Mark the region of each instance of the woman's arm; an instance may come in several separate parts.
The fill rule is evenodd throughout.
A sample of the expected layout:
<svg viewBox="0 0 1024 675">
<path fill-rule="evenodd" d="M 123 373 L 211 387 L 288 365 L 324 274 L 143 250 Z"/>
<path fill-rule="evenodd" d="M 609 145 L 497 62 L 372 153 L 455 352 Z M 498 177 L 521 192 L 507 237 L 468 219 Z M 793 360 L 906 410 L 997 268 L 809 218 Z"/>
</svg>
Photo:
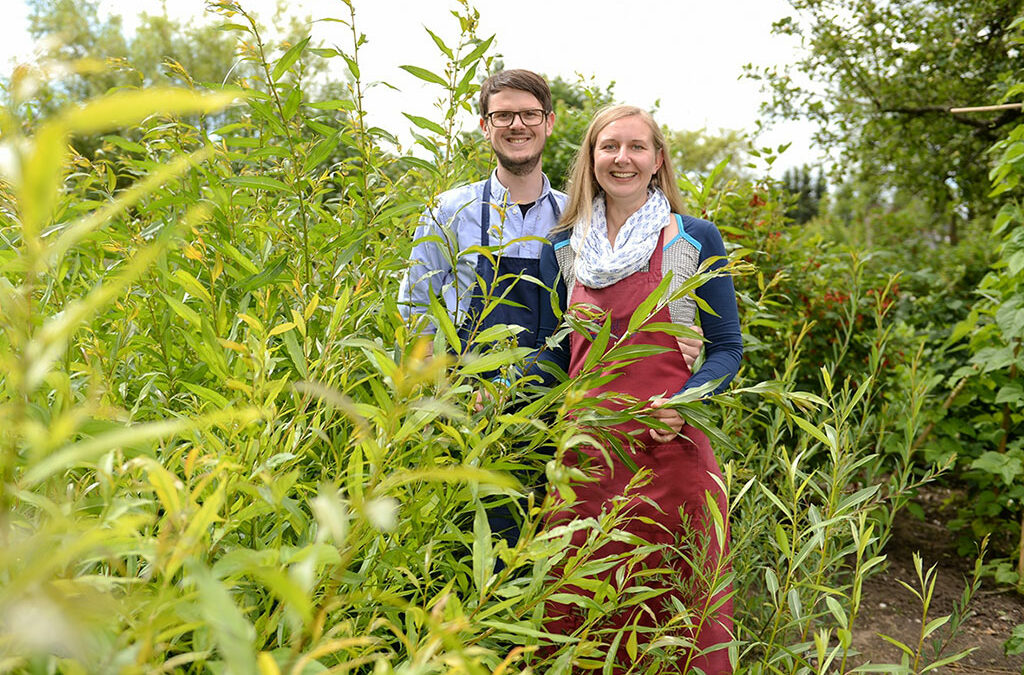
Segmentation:
<svg viewBox="0 0 1024 675">
<path fill-rule="evenodd" d="M 722 392 L 738 371 L 743 351 L 736 296 L 731 275 L 714 277 L 698 288 L 697 295 L 713 309 L 717 316 L 703 310 L 698 311 L 705 340 L 705 359 L 703 364 L 691 377 L 683 387 L 684 391 L 724 377 L 714 393 Z M 693 218 L 685 218 L 686 231 L 701 243 L 700 262 L 712 258 L 726 255 L 724 244 L 716 227 L 709 222 Z M 723 258 L 713 263 L 709 269 L 719 269 L 727 263 Z"/>
<path fill-rule="evenodd" d="M 721 276 L 710 280 L 697 289 L 697 295 L 713 309 L 715 315 L 700 309 L 699 314 L 705 340 L 705 361 L 679 391 L 684 391 L 723 378 L 714 393 L 722 392 L 738 371 L 743 352 L 735 290 L 730 276 Z M 700 243 L 700 264 L 709 258 L 726 256 L 724 245 L 716 227 L 709 222 L 693 218 L 685 218 L 686 232 Z M 652 416 L 670 428 L 667 432 L 651 428 L 650 435 L 657 442 L 662 443 L 674 440 L 686 421 L 675 409 L 659 407 L 667 402 L 668 398 L 657 398 L 652 403 Z M 722 259 L 712 263 L 709 269 L 718 269 L 727 263 Z"/>
</svg>

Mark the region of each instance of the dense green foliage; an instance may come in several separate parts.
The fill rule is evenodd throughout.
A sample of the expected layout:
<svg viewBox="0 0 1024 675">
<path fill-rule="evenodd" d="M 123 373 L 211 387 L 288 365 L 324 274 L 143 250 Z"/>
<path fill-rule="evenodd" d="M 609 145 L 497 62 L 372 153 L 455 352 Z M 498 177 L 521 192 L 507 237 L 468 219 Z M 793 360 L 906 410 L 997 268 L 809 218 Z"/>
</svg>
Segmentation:
<svg viewBox="0 0 1024 675">
<path fill-rule="evenodd" d="M 556 494 L 569 499 L 576 474 L 560 461 L 616 417 L 583 393 L 621 353 L 613 341 L 587 374 L 547 391 L 519 381 L 507 389 L 479 377 L 523 358 L 500 328 L 477 337 L 489 349 L 458 361 L 444 356 L 461 345 L 441 308 L 432 351 L 401 322 L 394 297 L 418 215 L 442 190 L 480 175 L 489 162 L 477 139 L 459 134 L 455 113 L 472 107 L 479 77 L 490 65 L 491 40 L 477 35 L 479 15 L 466 4 L 456 13 L 457 29 L 437 30 L 438 64 L 406 65 L 405 70 L 437 86 L 445 105 L 436 119 L 410 110 L 419 155 L 397 157 L 387 151 L 393 132 L 366 125 L 355 13 L 342 17 L 352 39 L 345 48 L 318 49 L 303 37 L 273 46 L 238 5 L 222 1 L 217 12 L 239 42 L 244 69 L 232 88 L 134 88 L 94 97 L 84 107 L 63 107 L 42 119 L 15 79 L 0 121 L 9 166 L 0 199 L 0 672 L 429 673 L 568 672 L 571 667 L 601 669 L 611 662 L 606 643 L 626 644 L 642 673 L 686 658 L 685 627 L 700 621 L 709 607 L 685 607 L 654 634 L 602 634 L 601 618 L 644 599 L 601 573 L 609 564 L 596 551 L 629 515 L 614 510 L 600 521 L 544 528 Z M 949 326 L 969 315 L 974 272 L 985 275 L 985 258 L 964 247 L 906 275 L 909 251 L 879 252 L 828 222 L 789 225 L 790 202 L 779 185 L 725 176 L 721 167 L 700 179 L 682 179 L 690 209 L 718 223 L 733 255 L 747 348 L 746 363 L 730 392 L 708 402 L 676 401 L 693 422 L 708 427 L 724 470 L 734 555 L 707 580 L 712 587 L 734 586 L 738 671 L 756 673 L 848 672 L 864 662 L 851 648 L 866 578 L 882 567 L 894 515 L 953 459 L 922 438 L 946 413 L 944 343 L 959 343 Z M 997 222 L 1002 261 L 986 278 L 969 351 L 998 389 L 996 404 L 1013 403 L 1016 361 L 992 361 L 986 348 L 1020 357 L 1021 207 L 1012 201 Z M 929 617 L 931 570 L 920 568 L 921 638 L 889 672 L 914 672 L 959 658 L 946 647 L 964 607 L 948 617 Z M 489 531 L 484 504 L 523 499 L 524 537 L 512 547 Z M 544 632 L 544 602 L 568 597 L 587 609 L 585 627 L 569 637 Z M 566 86 L 553 153 L 566 159 L 591 99 L 571 100 Z M 306 79 L 324 58 L 343 61 L 351 79 L 337 98 Z M 997 179 L 1011 188 L 1020 175 L 1016 135 L 1003 146 Z M 589 528 L 587 548 L 567 549 L 572 527 Z M 100 151 L 88 156 L 68 149 L 75 138 L 94 139 Z M 484 386 L 495 395 L 482 414 L 474 411 L 474 392 Z M 642 560 L 652 545 L 637 539 L 625 569 Z M 551 487 L 542 499 L 529 488 L 545 479 Z"/>
<path fill-rule="evenodd" d="M 817 223 L 827 241 L 844 241 L 871 254 L 879 268 L 900 272 L 897 310 L 918 335 L 927 336 L 927 357 L 939 380 L 936 391 L 939 400 L 918 443 L 926 461 L 957 462 L 949 483 L 967 494 L 950 526 L 961 534 L 961 551 L 967 555 L 982 536 L 994 535 L 995 548 L 1003 555 L 992 564 L 997 580 L 1020 585 L 1024 574 L 1024 539 L 1021 528 L 1021 460 L 1016 449 L 1022 431 L 1021 398 L 1015 393 L 1020 349 L 1013 336 L 1020 333 L 1008 258 L 1015 252 L 1012 226 L 1021 184 L 1016 178 L 1016 139 L 1021 118 L 1018 83 L 1024 78 L 1019 19 L 1024 6 L 1017 0 L 895 2 L 811 0 L 791 0 L 794 15 L 776 23 L 775 32 L 803 38 L 804 56 L 783 69 L 749 68 L 748 74 L 763 80 L 773 97 L 765 109 L 778 118 L 807 118 L 817 123 L 817 142 L 838 152 L 847 178 L 830 196 L 828 213 Z M 829 299 L 852 297 L 844 288 L 831 285 Z M 962 111 L 959 107 L 1012 105 L 992 110 Z"/>
<path fill-rule="evenodd" d="M 970 359 L 953 374 L 964 379 L 966 386 L 953 404 L 952 413 L 956 419 L 969 420 L 970 426 L 956 430 L 971 441 L 970 463 L 965 477 L 974 486 L 977 496 L 971 509 L 965 509 L 963 522 L 976 536 L 995 531 L 1014 536 L 1017 542 L 1016 560 L 1001 569 L 1003 581 L 1016 582 L 1018 589 L 1024 589 L 1024 409 L 1024 390 L 1020 375 L 1024 362 L 1024 218 L 1019 198 L 1014 197 L 1024 171 L 1020 158 L 1024 153 L 1024 126 L 1016 126 L 1007 138 L 994 146 L 995 165 L 991 173 L 993 188 L 991 196 L 1003 204 L 993 223 L 992 235 L 998 256 L 991 269 L 978 284 L 979 300 L 950 339 L 965 339 Z M 1024 87 L 1018 84 L 1008 92 L 1008 98 L 1020 97 Z"/>
<path fill-rule="evenodd" d="M 999 209 L 989 198 L 990 146 L 1007 135 L 1021 117 L 1019 109 L 989 112 L 950 113 L 953 108 L 997 104 L 1024 72 L 1024 56 L 1014 43 L 1012 24 L 1024 7 L 1020 0 L 930 0 L 907 2 L 884 0 L 790 0 L 794 14 L 775 23 L 775 33 L 800 37 L 806 49 L 794 64 L 781 67 L 752 66 L 747 74 L 762 80 L 772 96 L 766 112 L 785 119 L 808 119 L 817 126 L 816 140 L 821 146 L 841 151 L 841 168 L 860 182 L 861 188 L 873 196 L 894 189 L 923 199 L 934 216 L 927 225 L 931 231 L 944 232 L 955 242 L 958 225 L 973 218 L 992 214 Z"/>
</svg>

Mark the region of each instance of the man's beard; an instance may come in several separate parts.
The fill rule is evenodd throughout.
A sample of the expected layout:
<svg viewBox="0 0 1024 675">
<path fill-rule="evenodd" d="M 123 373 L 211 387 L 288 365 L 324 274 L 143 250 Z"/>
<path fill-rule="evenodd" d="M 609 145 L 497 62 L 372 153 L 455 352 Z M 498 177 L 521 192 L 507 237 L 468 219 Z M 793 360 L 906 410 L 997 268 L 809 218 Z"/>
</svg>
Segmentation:
<svg viewBox="0 0 1024 675">
<path fill-rule="evenodd" d="M 514 160 L 497 150 L 494 150 L 499 163 L 504 169 L 513 175 L 520 176 L 527 175 L 535 169 L 541 160 L 542 155 L 542 151 L 534 155 L 521 159 Z"/>
</svg>

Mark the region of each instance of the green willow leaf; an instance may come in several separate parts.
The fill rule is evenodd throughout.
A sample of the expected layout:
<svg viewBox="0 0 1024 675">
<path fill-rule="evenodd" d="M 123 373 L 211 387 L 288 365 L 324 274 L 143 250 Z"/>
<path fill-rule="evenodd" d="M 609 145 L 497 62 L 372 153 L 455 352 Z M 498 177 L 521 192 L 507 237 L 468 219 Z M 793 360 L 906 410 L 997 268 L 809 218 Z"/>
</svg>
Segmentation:
<svg viewBox="0 0 1024 675">
<path fill-rule="evenodd" d="M 257 274 L 247 279 L 238 285 L 239 289 L 243 291 L 249 292 L 277 282 L 286 271 L 288 260 L 288 256 L 282 255 L 268 263 L 264 269 Z"/>
<path fill-rule="evenodd" d="M 279 81 L 284 74 L 299 58 L 310 41 L 310 37 L 307 36 L 289 48 L 275 65 L 271 75 L 273 82 Z"/>
<path fill-rule="evenodd" d="M 296 331 L 287 331 L 281 336 L 289 357 L 299 374 L 304 378 L 308 378 L 307 360 L 305 355 L 296 335 Z"/>
<path fill-rule="evenodd" d="M 330 99 L 332 100 L 308 103 L 307 106 L 314 109 L 323 110 L 352 110 L 355 108 L 355 104 L 351 100 L 337 99 Z"/>
<path fill-rule="evenodd" d="M 420 79 L 430 83 L 438 84 L 445 87 L 447 86 L 447 82 L 442 78 L 436 74 L 426 69 L 417 66 L 407 65 L 401 65 L 400 68 Z"/>
<path fill-rule="evenodd" d="M 520 363 L 532 350 L 528 348 L 514 348 L 507 350 L 494 351 L 480 356 L 467 356 L 459 368 L 460 373 L 464 375 L 472 375 L 494 371 L 506 366 Z"/>
<path fill-rule="evenodd" d="M 290 191 L 289 186 L 281 180 L 267 176 L 236 176 L 227 179 L 226 183 L 252 189 L 275 191 Z"/>
<path fill-rule="evenodd" d="M 652 312 L 654 312 L 656 307 L 665 300 L 671 287 L 672 277 L 671 270 L 663 276 L 663 277 L 656 289 L 649 294 L 648 297 L 641 301 L 631 315 L 628 325 L 627 332 L 634 333 L 646 322 L 653 318 Z"/>
<path fill-rule="evenodd" d="M 332 155 L 340 140 L 340 131 L 330 138 L 321 140 L 312 148 L 307 156 L 302 169 L 302 173 L 308 173 Z"/>
<path fill-rule="evenodd" d="M 354 79 L 358 80 L 360 76 L 360 69 L 357 62 L 352 58 L 344 54 L 340 54 L 345 61 L 348 69 L 350 73 Z"/>
<path fill-rule="evenodd" d="M 424 27 L 434 42 L 446 57 L 450 59 L 454 58 L 454 52 L 445 44 L 441 38 L 428 28 Z"/>
<path fill-rule="evenodd" d="M 491 45 L 495 37 L 493 34 L 492 36 L 482 41 L 468 54 L 460 60 L 459 65 L 460 68 L 464 68 L 481 57 Z"/>
<path fill-rule="evenodd" d="M 611 331 L 611 318 L 607 317 L 597 334 L 593 339 L 583 365 L 583 371 L 592 371 L 596 365 L 604 359 L 604 353 L 610 339 Z"/>
<path fill-rule="evenodd" d="M 402 113 L 405 117 L 411 121 L 418 127 L 442 135 L 446 134 L 444 128 L 438 124 L 426 118 L 406 113 Z"/>
<path fill-rule="evenodd" d="M 198 589 L 198 611 L 210 629 L 219 654 L 224 660 L 229 672 L 235 674 L 260 672 L 256 662 L 255 653 L 256 631 L 236 604 L 226 586 L 216 579 L 209 570 L 196 564 L 190 567 L 188 576 Z"/>
</svg>

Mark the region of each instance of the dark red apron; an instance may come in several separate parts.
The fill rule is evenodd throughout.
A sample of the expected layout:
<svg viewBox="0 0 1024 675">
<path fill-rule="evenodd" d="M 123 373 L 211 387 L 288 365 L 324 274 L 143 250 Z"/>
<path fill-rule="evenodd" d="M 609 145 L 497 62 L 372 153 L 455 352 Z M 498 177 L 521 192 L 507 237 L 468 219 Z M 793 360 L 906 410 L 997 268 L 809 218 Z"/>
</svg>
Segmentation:
<svg viewBox="0 0 1024 675">
<path fill-rule="evenodd" d="M 659 552 L 644 560 L 646 568 L 672 569 L 674 578 L 641 577 L 639 583 L 665 592 L 647 603 L 650 613 L 635 608 L 610 616 L 603 628 L 623 628 L 634 625 L 652 627 L 665 624 L 675 612 L 671 607 L 671 596 L 691 610 L 690 626 L 697 622 L 705 605 L 710 605 L 708 585 L 694 569 L 714 570 L 721 555 L 710 516 L 706 512 L 706 493 L 714 495 L 722 514 L 726 514 L 726 499 L 713 477 L 722 475 L 706 436 L 688 424 L 682 431 L 685 435 L 667 443 L 655 443 L 642 423 L 634 421 L 615 428 L 622 433 L 638 432 L 639 447 L 632 456 L 637 464 L 652 471 L 651 481 L 634 493 L 629 505 L 630 522 L 625 528 L 652 543 L 681 545 L 688 559 L 668 559 Z M 641 399 L 673 395 L 691 377 L 674 336 L 659 332 L 639 332 L 627 340 L 629 344 L 655 344 L 668 347 L 669 351 L 645 358 L 625 368 L 617 379 L 590 392 L 615 391 Z M 578 503 L 552 516 L 553 525 L 575 518 L 599 517 L 612 499 L 623 494 L 633 474 L 613 453 L 590 447 L 582 452 L 587 459 L 566 456 L 566 463 L 583 463 L 598 480 L 573 486 Z M 611 314 L 614 335 L 616 326 L 626 327 L 635 308 L 655 290 L 662 279 L 662 246 L 659 241 L 650 261 L 648 272 L 640 271 L 604 289 L 592 289 L 576 282 L 569 305 L 587 303 Z M 699 666 L 708 675 L 732 672 L 726 647 L 700 656 L 697 652 L 732 640 L 732 600 L 727 601 L 695 627 L 672 629 L 669 634 L 694 639 L 699 650 L 682 654 L 675 667 L 664 672 L 682 672 Z M 549 603 L 547 629 L 568 636 L 581 624 L 580 609 L 557 603 Z M 570 376 L 578 375 L 591 347 L 590 338 L 574 332 L 571 336 Z M 612 541 L 598 551 L 596 558 L 630 551 L 632 545 Z M 629 663 L 624 635 L 620 643 L 616 672 L 624 671 Z M 651 321 L 670 322 L 669 308 L 663 307 Z M 576 531 L 573 546 L 583 545 L 588 532 Z M 647 525 L 634 517 L 647 518 L 666 527 Z M 615 569 L 603 574 L 603 578 L 615 579 Z M 613 459 L 610 467 L 605 461 L 606 454 Z M 681 510 L 688 521 L 684 526 Z"/>
</svg>

